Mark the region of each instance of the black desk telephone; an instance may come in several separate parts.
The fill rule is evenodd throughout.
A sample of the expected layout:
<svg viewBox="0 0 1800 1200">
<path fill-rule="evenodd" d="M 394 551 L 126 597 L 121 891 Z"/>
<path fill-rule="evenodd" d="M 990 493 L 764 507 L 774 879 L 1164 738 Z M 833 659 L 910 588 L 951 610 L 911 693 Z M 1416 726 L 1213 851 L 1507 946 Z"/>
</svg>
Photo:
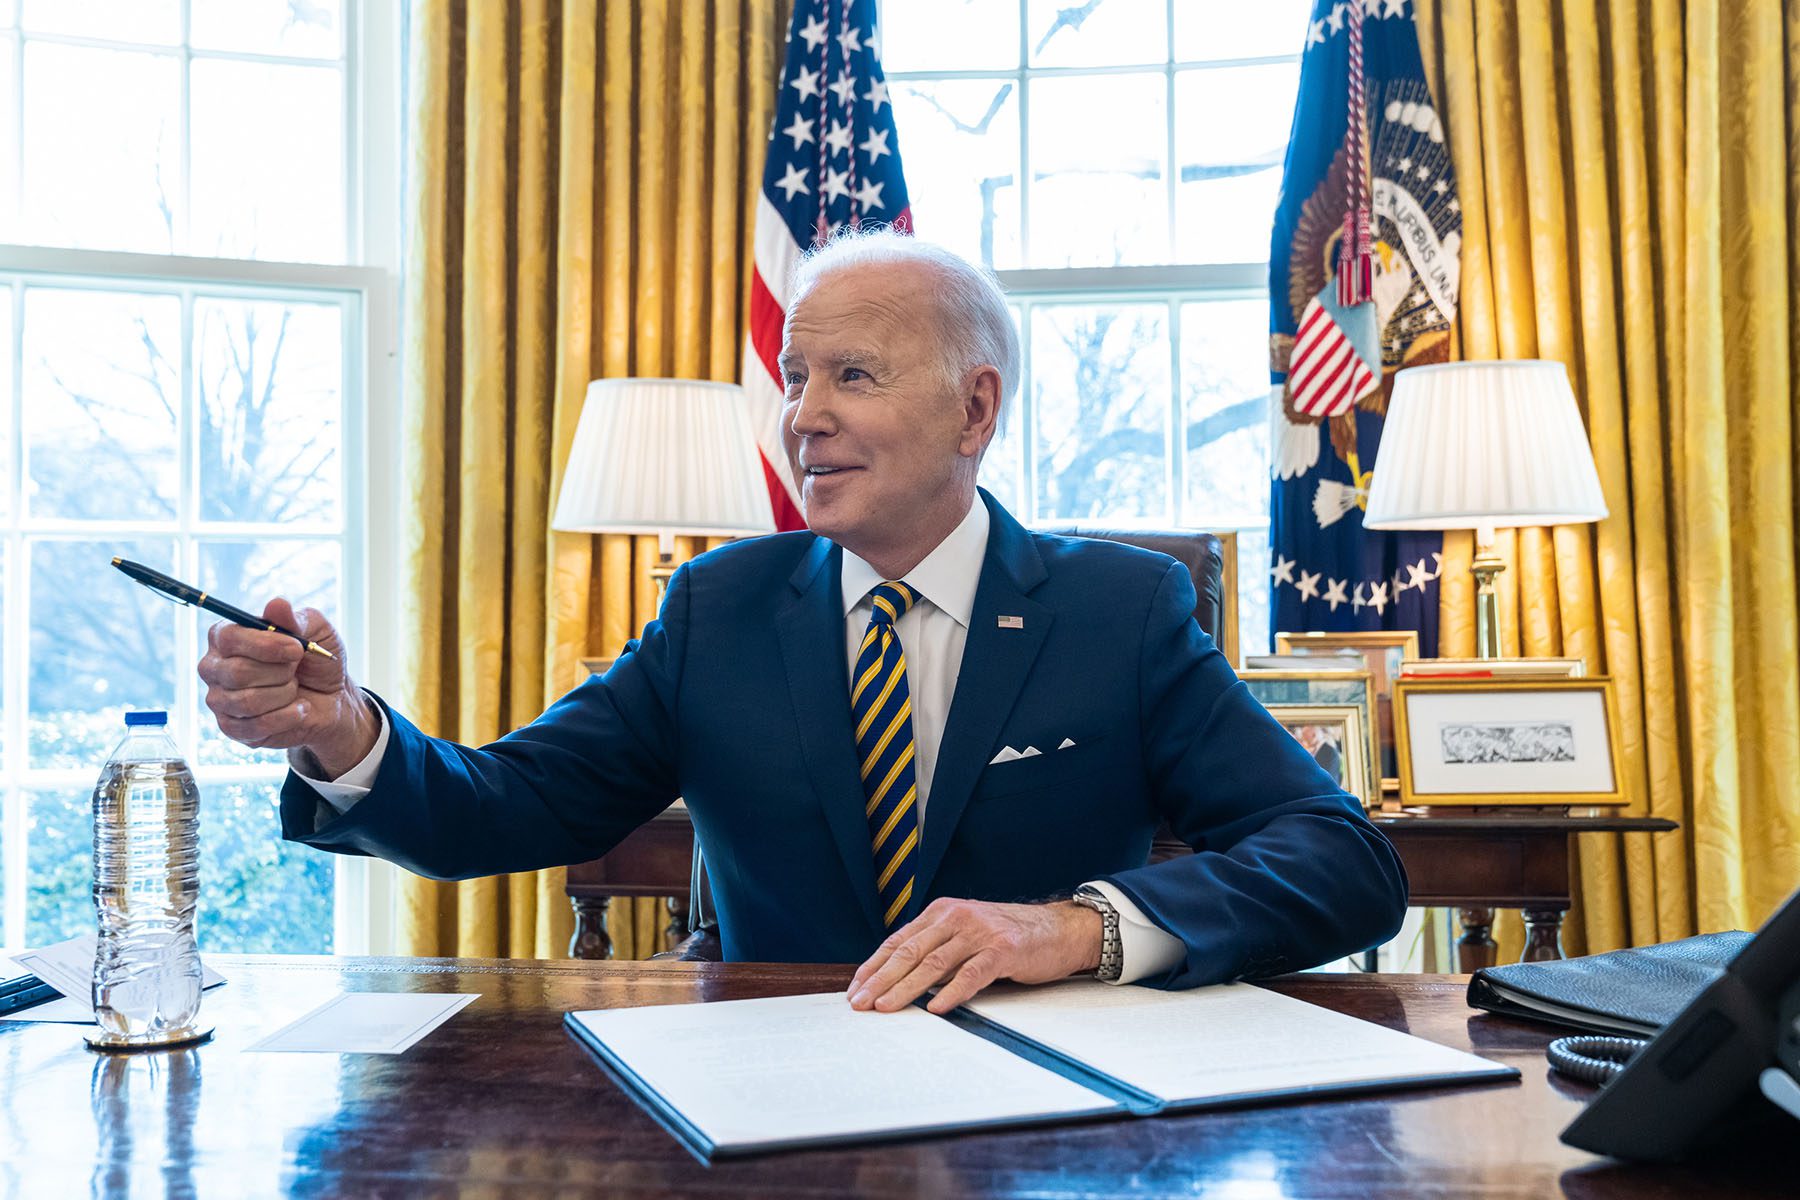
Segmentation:
<svg viewBox="0 0 1800 1200">
<path fill-rule="evenodd" d="M 1800 895 L 1797 891 L 1778 910 L 1717 978 L 1634 1056 L 1560 1136 L 1571 1146 L 1623 1159 L 1666 1160 L 1684 1157 L 1750 1124 L 1779 1118 L 1770 1103 L 1800 1121 Z"/>
</svg>

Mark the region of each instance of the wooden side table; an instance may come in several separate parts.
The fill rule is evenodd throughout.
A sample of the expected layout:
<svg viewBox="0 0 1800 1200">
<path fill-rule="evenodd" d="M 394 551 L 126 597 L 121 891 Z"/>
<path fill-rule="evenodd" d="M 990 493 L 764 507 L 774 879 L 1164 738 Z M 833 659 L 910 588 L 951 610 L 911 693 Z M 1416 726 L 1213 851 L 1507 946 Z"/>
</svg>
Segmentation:
<svg viewBox="0 0 1800 1200">
<path fill-rule="evenodd" d="M 568 950 L 572 959 L 608 959 L 614 948 L 606 922 L 612 897 L 663 897 L 670 920 L 667 928 L 671 943 L 679 941 L 686 933 L 694 839 L 692 824 L 684 805 L 679 801 L 636 830 L 602 858 L 567 867 L 566 890 L 574 909 L 575 927 Z"/>
<path fill-rule="evenodd" d="M 1579 833 L 1668 832 L 1679 828 L 1675 821 L 1639 816 L 1569 817 L 1528 810 L 1472 813 L 1464 810 L 1438 810 L 1425 814 L 1373 814 L 1371 820 L 1391 838 L 1408 872 L 1412 904 L 1458 907 L 1462 931 L 1458 944 L 1459 966 L 1465 973 L 1493 964 L 1498 947 L 1491 936 L 1495 908 L 1521 908 L 1528 931 L 1523 962 L 1562 958 L 1560 928 L 1572 901 L 1570 838 Z M 606 916 L 612 897 L 663 896 L 670 916 L 669 931 L 672 944 L 686 933 L 694 833 L 684 805 L 677 803 L 629 836 L 604 858 L 568 867 L 567 888 L 577 918 L 569 952 L 577 959 L 605 959 L 613 952 Z"/>
<path fill-rule="evenodd" d="M 1495 908 L 1521 908 L 1528 933 L 1522 962 L 1563 958 L 1560 940 L 1561 925 L 1572 900 L 1570 865 L 1571 837 L 1581 833 L 1669 832 L 1679 828 L 1676 822 L 1659 818 L 1615 816 L 1571 817 L 1526 810 L 1473 813 L 1442 809 L 1423 814 L 1372 814 L 1371 820 L 1391 838 L 1408 872 L 1412 904 L 1454 906 L 1460 910 L 1459 967 L 1466 973 L 1494 963 L 1497 947 L 1491 936 Z"/>
</svg>

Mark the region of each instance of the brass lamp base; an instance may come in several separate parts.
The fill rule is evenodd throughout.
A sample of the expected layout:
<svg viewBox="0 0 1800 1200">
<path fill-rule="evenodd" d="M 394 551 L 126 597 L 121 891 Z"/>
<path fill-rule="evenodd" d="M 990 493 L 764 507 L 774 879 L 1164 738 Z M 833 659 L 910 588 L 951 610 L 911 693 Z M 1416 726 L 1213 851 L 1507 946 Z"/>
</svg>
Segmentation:
<svg viewBox="0 0 1800 1200">
<path fill-rule="evenodd" d="M 1484 527 L 1477 530 L 1476 552 L 1471 564 L 1471 571 L 1477 582 L 1476 613 L 1476 656 L 1482 658 L 1496 658 L 1501 657 L 1498 597 L 1495 582 L 1496 576 L 1505 569 L 1505 563 L 1493 546 L 1494 534 L 1492 527 Z"/>
</svg>

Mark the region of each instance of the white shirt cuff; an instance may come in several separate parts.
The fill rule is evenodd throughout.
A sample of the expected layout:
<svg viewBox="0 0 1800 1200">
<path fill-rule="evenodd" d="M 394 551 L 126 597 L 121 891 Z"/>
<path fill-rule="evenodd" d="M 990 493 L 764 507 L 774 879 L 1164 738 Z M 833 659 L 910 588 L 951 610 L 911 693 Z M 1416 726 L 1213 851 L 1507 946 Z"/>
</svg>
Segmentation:
<svg viewBox="0 0 1800 1200">
<path fill-rule="evenodd" d="M 1185 959 L 1185 944 L 1178 938 L 1154 923 L 1118 888 L 1104 881 L 1091 881 L 1083 885 L 1099 893 L 1118 911 L 1122 969 L 1119 979 L 1110 982 L 1128 984 L 1149 976 L 1161 974 L 1180 964 Z"/>
<path fill-rule="evenodd" d="M 334 781 L 321 780 L 308 775 L 302 766 L 298 752 L 290 751 L 288 755 L 289 764 L 294 773 L 320 794 L 324 802 L 334 813 L 320 812 L 320 820 L 327 820 L 346 812 L 372 789 L 389 741 L 390 729 L 380 705 L 374 704 L 380 728 L 376 743 L 363 759 Z"/>
</svg>

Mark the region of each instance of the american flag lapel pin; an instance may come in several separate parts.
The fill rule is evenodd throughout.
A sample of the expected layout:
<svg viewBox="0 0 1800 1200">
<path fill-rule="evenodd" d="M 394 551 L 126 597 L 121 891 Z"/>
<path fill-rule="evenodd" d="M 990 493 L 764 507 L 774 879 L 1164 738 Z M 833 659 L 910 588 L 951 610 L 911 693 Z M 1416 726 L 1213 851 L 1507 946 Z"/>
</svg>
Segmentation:
<svg viewBox="0 0 1800 1200">
<path fill-rule="evenodd" d="M 1023 629 L 1024 625 L 1022 616 L 1010 615 L 998 615 L 998 627 L 1002 629 Z"/>
</svg>

